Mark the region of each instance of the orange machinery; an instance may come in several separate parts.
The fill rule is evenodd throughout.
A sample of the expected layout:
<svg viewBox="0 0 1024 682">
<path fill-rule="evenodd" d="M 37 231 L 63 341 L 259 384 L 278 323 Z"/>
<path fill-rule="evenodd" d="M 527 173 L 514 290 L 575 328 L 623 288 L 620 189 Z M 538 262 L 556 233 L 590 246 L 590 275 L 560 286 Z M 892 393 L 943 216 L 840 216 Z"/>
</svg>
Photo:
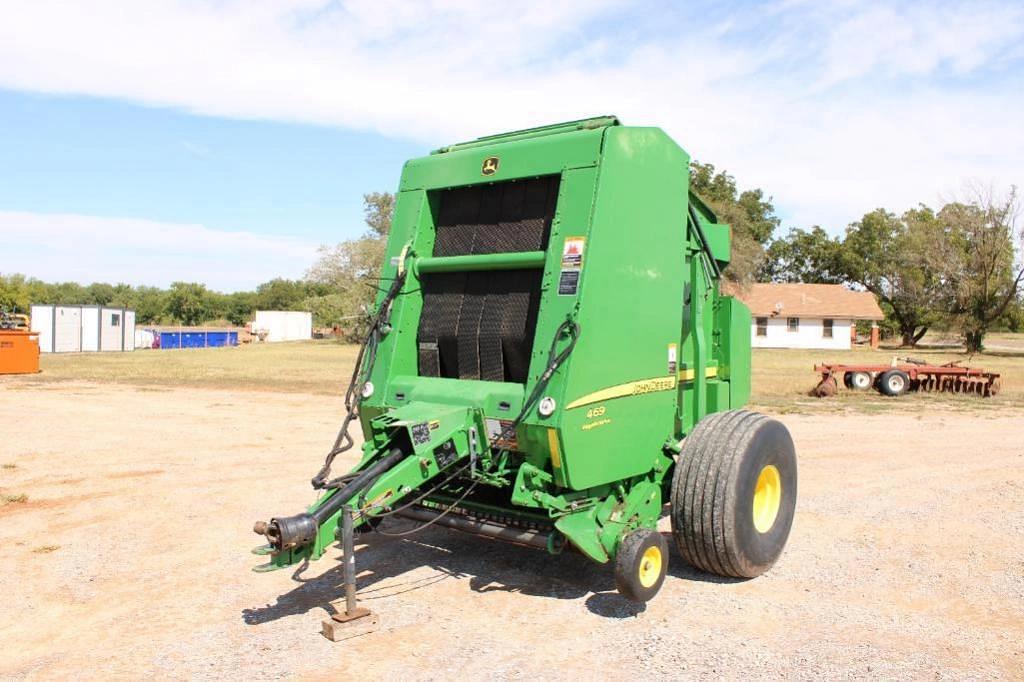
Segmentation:
<svg viewBox="0 0 1024 682">
<path fill-rule="evenodd" d="M 39 334 L 25 329 L 6 329 L 0 328 L 0 375 L 7 374 L 14 374 L 35 373 L 39 372 Z"/>
</svg>

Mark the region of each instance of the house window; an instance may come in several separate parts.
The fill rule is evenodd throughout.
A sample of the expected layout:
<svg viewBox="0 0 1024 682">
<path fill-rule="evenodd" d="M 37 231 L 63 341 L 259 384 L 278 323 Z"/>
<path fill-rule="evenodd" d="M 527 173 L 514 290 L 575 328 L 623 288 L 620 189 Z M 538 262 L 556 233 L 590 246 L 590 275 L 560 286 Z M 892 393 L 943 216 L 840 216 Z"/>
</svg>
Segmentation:
<svg viewBox="0 0 1024 682">
<path fill-rule="evenodd" d="M 767 337 L 767 326 L 768 322 L 766 317 L 756 317 L 756 336 L 761 337 Z"/>
<path fill-rule="evenodd" d="M 787 330 L 790 332 L 797 332 L 799 329 L 799 318 L 795 317 L 788 317 L 787 320 Z"/>
<path fill-rule="evenodd" d="M 825 318 L 823 321 L 822 334 L 823 338 L 833 338 L 833 326 L 834 320 Z"/>
<path fill-rule="evenodd" d="M 111 315 L 111 325 L 114 327 L 120 327 L 120 314 L 115 313 Z"/>
</svg>

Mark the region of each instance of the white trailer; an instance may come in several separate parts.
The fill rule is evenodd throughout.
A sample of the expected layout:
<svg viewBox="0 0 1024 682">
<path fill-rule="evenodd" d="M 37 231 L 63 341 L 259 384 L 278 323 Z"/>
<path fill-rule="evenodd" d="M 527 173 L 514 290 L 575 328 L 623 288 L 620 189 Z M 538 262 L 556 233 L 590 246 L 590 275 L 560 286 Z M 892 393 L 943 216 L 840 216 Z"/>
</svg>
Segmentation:
<svg viewBox="0 0 1024 682">
<path fill-rule="evenodd" d="M 251 330 L 254 336 L 260 337 L 265 332 L 265 340 L 269 342 L 308 340 L 312 338 L 312 316 L 311 312 L 295 311 L 256 311 Z"/>
<path fill-rule="evenodd" d="M 31 305 L 31 330 L 40 333 L 39 343 L 41 352 L 75 352 L 132 351 L 135 347 L 135 311 L 117 307 L 88 305 Z"/>
</svg>

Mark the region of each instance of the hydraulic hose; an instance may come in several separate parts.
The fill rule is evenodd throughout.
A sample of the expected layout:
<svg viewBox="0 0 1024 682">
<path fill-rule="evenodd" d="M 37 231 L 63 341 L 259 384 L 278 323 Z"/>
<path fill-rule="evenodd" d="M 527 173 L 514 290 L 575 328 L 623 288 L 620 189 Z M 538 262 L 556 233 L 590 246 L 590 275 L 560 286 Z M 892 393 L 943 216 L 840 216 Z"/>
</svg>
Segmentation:
<svg viewBox="0 0 1024 682">
<path fill-rule="evenodd" d="M 580 325 L 570 318 L 562 322 L 555 333 L 549 350 L 547 365 L 524 404 L 520 412 L 516 417 L 499 435 L 495 442 L 506 442 L 540 398 L 553 375 L 574 349 L 580 335 Z M 561 352 L 557 352 L 557 345 L 563 334 L 569 334 L 570 342 Z"/>
<path fill-rule="evenodd" d="M 343 505 L 372 484 L 377 478 L 405 457 L 405 453 L 400 448 L 393 448 L 389 453 L 362 472 L 348 484 L 341 488 L 322 505 L 310 514 L 319 526 L 340 510 Z"/>
<path fill-rule="evenodd" d="M 405 260 L 412 252 L 407 244 L 400 254 L 398 271 L 383 299 L 376 315 L 372 318 L 369 330 L 361 346 L 356 360 L 351 379 L 344 396 L 346 414 L 331 450 L 326 455 L 324 464 L 311 481 L 313 489 L 328 489 L 341 487 L 344 482 L 344 477 L 328 478 L 335 458 L 352 447 L 354 442 L 349 432 L 351 422 L 358 416 L 359 408 L 358 404 L 363 387 L 371 372 L 375 363 L 378 346 L 389 325 L 392 302 L 399 294 L 407 276 Z"/>
</svg>

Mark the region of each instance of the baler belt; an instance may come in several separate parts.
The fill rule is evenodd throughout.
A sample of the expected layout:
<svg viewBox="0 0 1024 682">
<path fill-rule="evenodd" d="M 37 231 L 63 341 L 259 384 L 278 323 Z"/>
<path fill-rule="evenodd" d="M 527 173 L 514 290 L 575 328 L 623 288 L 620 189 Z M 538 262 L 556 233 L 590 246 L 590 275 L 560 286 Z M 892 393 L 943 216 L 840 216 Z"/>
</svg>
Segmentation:
<svg viewBox="0 0 1024 682">
<path fill-rule="evenodd" d="M 440 191 L 439 208 L 435 226 L 436 232 L 433 256 L 455 256 L 497 253 L 539 251 L 546 250 L 558 194 L 560 177 L 555 175 L 530 179 L 454 188 Z"/>
<path fill-rule="evenodd" d="M 441 371 L 441 362 L 442 354 L 449 360 L 445 365 L 456 366 L 457 349 L 450 334 L 451 330 L 457 329 L 467 273 L 450 273 L 443 277 L 423 277 L 423 305 L 418 334 L 420 375 L 425 376 L 445 376 Z"/>
<path fill-rule="evenodd" d="M 539 301 L 541 273 L 538 269 L 426 274 L 422 276 L 423 305 L 417 337 L 420 375 L 524 383 L 528 370 Z M 558 195 L 560 176 L 555 175 L 529 179 L 440 190 L 433 255 L 440 257 L 546 250 Z"/>
<path fill-rule="evenodd" d="M 467 277 L 465 293 L 462 298 L 462 302 L 455 334 L 457 346 L 458 379 L 480 379 L 480 350 L 479 345 L 480 327 L 484 306 L 488 293 L 484 279 L 480 276 L 488 273 L 474 272 Z"/>
<path fill-rule="evenodd" d="M 528 370 L 539 303 L 542 273 L 539 269 L 426 274 L 421 277 L 423 304 L 418 334 L 419 360 L 419 375 L 525 383 Z"/>
</svg>

